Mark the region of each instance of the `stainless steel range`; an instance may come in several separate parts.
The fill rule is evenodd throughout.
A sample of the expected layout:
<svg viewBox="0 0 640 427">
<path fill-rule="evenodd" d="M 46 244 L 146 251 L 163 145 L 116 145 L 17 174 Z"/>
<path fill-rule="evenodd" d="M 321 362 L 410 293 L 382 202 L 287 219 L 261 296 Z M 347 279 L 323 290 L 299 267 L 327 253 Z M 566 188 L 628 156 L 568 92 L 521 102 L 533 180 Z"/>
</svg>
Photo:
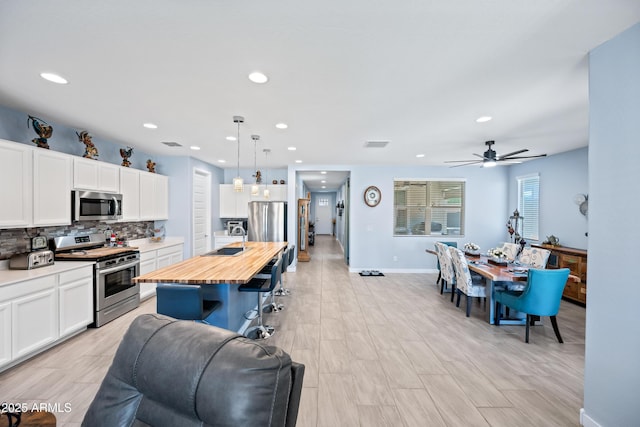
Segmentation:
<svg viewBox="0 0 640 427">
<path fill-rule="evenodd" d="M 140 254 L 135 248 L 127 247 L 106 247 L 104 234 L 97 233 L 83 236 L 66 236 L 54 238 L 55 259 L 62 261 L 95 261 L 94 274 L 94 322 L 92 326 L 99 327 L 140 305 L 139 287 L 138 283 L 133 283 L 132 279 L 139 275 Z"/>
</svg>

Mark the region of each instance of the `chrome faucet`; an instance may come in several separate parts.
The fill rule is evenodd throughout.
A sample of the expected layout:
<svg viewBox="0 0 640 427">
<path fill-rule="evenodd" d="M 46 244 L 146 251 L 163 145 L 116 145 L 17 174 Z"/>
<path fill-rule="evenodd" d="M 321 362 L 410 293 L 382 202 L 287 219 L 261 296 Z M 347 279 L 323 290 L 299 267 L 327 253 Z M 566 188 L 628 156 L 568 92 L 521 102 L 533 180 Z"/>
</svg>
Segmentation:
<svg viewBox="0 0 640 427">
<path fill-rule="evenodd" d="M 245 247 L 246 235 L 247 233 L 245 229 L 241 226 L 237 226 L 242 232 L 242 249 L 243 253 L 245 251 Z"/>
</svg>

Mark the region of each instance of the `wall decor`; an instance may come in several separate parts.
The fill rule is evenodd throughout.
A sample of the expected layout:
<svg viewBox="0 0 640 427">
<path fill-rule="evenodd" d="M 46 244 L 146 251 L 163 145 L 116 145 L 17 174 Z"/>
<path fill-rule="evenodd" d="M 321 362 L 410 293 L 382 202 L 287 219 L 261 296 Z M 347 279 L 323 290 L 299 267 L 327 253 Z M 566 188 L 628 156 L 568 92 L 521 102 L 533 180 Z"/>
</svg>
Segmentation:
<svg viewBox="0 0 640 427">
<path fill-rule="evenodd" d="M 128 167 L 130 167 L 131 163 L 129 160 L 133 153 L 133 148 L 128 146 L 126 150 L 121 148 L 120 150 L 120 154 L 123 159 L 121 166 Z"/>
<path fill-rule="evenodd" d="M 29 115 L 28 118 L 28 127 L 31 121 L 31 125 L 39 138 L 35 138 L 31 141 L 41 148 L 50 149 L 47 139 L 51 138 L 53 130 L 52 126 L 48 125 L 45 121 L 36 117 Z"/>
<path fill-rule="evenodd" d="M 364 201 L 367 206 L 371 207 L 375 207 L 380 203 L 381 199 L 381 191 L 377 187 L 373 186 L 369 186 L 364 193 Z"/>
<path fill-rule="evenodd" d="M 79 141 L 85 145 L 85 152 L 83 156 L 85 158 L 91 159 L 95 159 L 99 156 L 98 151 L 96 147 L 92 141 L 92 137 L 89 133 L 85 130 L 80 132 L 81 133 L 76 132 Z"/>
<path fill-rule="evenodd" d="M 155 167 L 156 165 L 157 164 L 150 159 L 148 159 L 146 163 L 146 166 L 149 172 L 154 173 L 156 173 Z"/>
</svg>

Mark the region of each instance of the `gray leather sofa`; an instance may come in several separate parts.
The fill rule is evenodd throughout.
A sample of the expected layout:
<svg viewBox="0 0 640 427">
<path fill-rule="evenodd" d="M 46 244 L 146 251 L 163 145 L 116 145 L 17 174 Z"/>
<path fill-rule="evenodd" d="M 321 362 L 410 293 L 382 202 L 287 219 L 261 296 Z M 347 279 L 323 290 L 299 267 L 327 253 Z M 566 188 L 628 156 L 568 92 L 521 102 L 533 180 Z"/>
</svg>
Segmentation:
<svg viewBox="0 0 640 427">
<path fill-rule="evenodd" d="M 289 355 L 279 348 L 268 345 L 263 341 L 254 341 L 227 330 L 188 321 L 181 321 L 157 314 L 144 314 L 135 319 L 120 344 L 111 366 L 85 416 L 82 425 L 87 427 L 142 426 L 295 426 L 305 366 L 291 361 Z"/>
</svg>

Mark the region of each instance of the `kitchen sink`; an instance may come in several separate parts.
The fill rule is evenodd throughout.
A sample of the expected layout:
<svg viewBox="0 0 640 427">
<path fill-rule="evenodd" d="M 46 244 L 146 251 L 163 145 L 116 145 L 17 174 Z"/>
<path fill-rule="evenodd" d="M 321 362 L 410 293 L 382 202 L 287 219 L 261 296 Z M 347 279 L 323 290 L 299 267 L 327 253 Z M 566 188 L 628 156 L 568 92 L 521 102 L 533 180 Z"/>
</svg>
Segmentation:
<svg viewBox="0 0 640 427">
<path fill-rule="evenodd" d="M 203 255 L 206 256 L 236 256 L 240 254 L 244 251 L 247 251 L 251 248 L 231 247 L 224 247 L 209 252 Z"/>
</svg>

